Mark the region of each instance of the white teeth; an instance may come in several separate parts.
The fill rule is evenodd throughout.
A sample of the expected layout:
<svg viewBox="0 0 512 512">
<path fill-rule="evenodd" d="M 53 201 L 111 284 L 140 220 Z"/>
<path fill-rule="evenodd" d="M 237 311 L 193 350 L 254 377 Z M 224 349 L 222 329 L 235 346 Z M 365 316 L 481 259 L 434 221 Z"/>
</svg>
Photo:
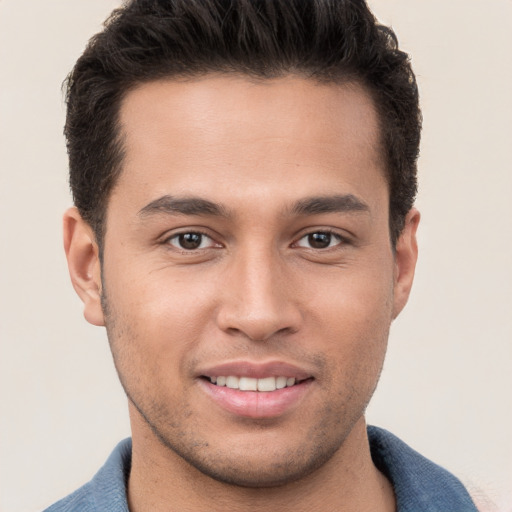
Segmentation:
<svg viewBox="0 0 512 512">
<path fill-rule="evenodd" d="M 258 387 L 258 379 L 246 377 L 240 377 L 239 382 L 239 389 L 243 391 L 257 391 Z"/>
<path fill-rule="evenodd" d="M 279 389 L 286 387 L 287 383 L 287 378 L 282 376 L 276 378 L 276 388 Z"/>
<path fill-rule="evenodd" d="M 260 379 L 247 377 L 227 376 L 218 376 L 216 377 L 210 377 L 210 381 L 218 386 L 225 386 L 232 389 L 238 389 L 242 391 L 252 391 L 269 392 L 293 386 L 296 382 L 296 378 L 288 378 L 284 376 L 260 378 Z"/>
<path fill-rule="evenodd" d="M 276 378 L 274 377 L 270 377 L 266 378 L 258 379 L 258 391 L 262 391 L 264 392 L 275 391 L 276 389 Z"/>
<path fill-rule="evenodd" d="M 239 378 L 235 376 L 227 376 L 226 379 L 226 387 L 228 387 L 232 389 L 238 389 L 239 387 Z"/>
</svg>

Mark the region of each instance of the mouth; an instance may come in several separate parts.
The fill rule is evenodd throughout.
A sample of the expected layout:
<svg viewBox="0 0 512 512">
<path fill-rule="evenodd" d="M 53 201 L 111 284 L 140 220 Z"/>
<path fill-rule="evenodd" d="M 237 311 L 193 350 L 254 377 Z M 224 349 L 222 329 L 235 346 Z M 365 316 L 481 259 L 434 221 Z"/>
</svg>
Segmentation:
<svg viewBox="0 0 512 512">
<path fill-rule="evenodd" d="M 202 378 L 208 381 L 212 384 L 219 387 L 226 387 L 235 390 L 257 392 L 273 392 L 278 390 L 295 386 L 313 378 L 298 379 L 294 377 L 280 376 L 272 376 L 261 378 L 257 378 L 242 376 L 229 375 L 225 376 L 220 375 L 218 376 L 202 376 Z"/>
<path fill-rule="evenodd" d="M 198 375 L 201 388 L 210 399 L 223 410 L 231 415 L 248 418 L 275 418 L 287 415 L 298 408 L 316 387 L 312 385 L 316 378 L 307 371 L 296 366 L 281 362 L 258 363 L 246 361 L 233 361 L 202 370 Z"/>
</svg>

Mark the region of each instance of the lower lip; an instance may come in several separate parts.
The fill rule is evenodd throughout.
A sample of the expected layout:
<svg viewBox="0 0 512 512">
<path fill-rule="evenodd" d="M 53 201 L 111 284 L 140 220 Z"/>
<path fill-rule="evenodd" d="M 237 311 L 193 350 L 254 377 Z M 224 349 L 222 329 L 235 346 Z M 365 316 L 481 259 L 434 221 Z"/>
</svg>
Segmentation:
<svg viewBox="0 0 512 512">
<path fill-rule="evenodd" d="M 217 405 L 232 414 L 249 418 L 268 418 L 277 417 L 282 415 L 297 405 L 309 389 L 313 380 L 307 380 L 293 386 L 288 387 L 270 392 L 243 391 L 222 386 L 215 385 L 205 379 L 201 379 L 201 383 L 204 389 Z"/>
</svg>

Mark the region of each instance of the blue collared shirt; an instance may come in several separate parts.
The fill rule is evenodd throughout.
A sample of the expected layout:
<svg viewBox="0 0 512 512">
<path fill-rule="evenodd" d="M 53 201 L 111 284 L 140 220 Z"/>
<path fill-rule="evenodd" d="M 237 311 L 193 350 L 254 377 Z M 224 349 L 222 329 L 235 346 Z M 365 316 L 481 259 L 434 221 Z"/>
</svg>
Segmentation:
<svg viewBox="0 0 512 512">
<path fill-rule="evenodd" d="M 449 472 L 425 458 L 386 430 L 375 427 L 367 427 L 373 461 L 380 471 L 387 476 L 393 486 L 397 502 L 397 512 L 478 512 L 467 491 L 459 480 Z M 70 495 L 48 508 L 45 512 L 129 512 L 127 501 L 126 488 L 131 465 L 131 439 L 124 439 L 114 450 L 105 464 L 98 472 L 91 481 Z"/>
</svg>

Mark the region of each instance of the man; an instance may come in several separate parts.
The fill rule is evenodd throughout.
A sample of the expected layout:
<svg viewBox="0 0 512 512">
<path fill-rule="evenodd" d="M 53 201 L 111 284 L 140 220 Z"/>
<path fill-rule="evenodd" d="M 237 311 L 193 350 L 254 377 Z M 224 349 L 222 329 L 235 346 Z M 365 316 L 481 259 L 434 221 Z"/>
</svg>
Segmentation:
<svg viewBox="0 0 512 512">
<path fill-rule="evenodd" d="M 129 401 L 132 439 L 119 445 L 94 480 L 48 510 L 165 510 L 422 511 L 476 511 L 465 489 L 456 478 L 419 455 L 389 433 L 365 425 L 364 412 L 376 386 L 383 363 L 390 324 L 405 306 L 412 283 L 417 254 L 416 231 L 420 217 L 414 204 L 420 124 L 417 89 L 407 56 L 398 49 L 393 31 L 378 25 L 363 1 L 247 0 L 141 0 L 129 2 L 113 14 L 104 31 L 93 38 L 69 78 L 66 132 L 70 162 L 70 179 L 76 207 L 64 214 L 64 238 L 71 278 L 90 324 L 105 325 L 117 370 Z"/>
</svg>

